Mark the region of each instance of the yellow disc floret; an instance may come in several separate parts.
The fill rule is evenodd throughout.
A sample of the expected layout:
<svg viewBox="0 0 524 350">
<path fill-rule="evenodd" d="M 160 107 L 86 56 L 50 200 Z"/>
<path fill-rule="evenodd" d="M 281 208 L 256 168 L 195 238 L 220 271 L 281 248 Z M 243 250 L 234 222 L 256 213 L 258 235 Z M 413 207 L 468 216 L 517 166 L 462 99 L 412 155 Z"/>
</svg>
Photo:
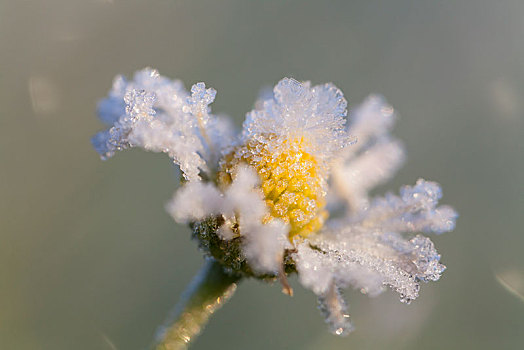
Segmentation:
<svg viewBox="0 0 524 350">
<path fill-rule="evenodd" d="M 312 155 L 304 151 L 304 141 L 300 139 L 291 142 L 287 141 L 279 147 L 278 151 L 270 150 L 270 146 L 275 137 L 267 134 L 262 140 L 253 140 L 235 150 L 222 160 L 218 177 L 218 181 L 221 186 L 226 186 L 231 183 L 231 178 L 234 174 L 235 168 L 238 164 L 245 163 L 255 168 L 261 180 L 261 190 L 264 195 L 270 214 L 264 218 L 265 223 L 275 218 L 279 218 L 290 225 L 289 240 L 297 236 L 305 237 L 319 230 L 327 217 L 327 212 L 324 208 L 325 204 L 325 193 L 323 189 L 324 182 L 319 164 Z"/>
</svg>

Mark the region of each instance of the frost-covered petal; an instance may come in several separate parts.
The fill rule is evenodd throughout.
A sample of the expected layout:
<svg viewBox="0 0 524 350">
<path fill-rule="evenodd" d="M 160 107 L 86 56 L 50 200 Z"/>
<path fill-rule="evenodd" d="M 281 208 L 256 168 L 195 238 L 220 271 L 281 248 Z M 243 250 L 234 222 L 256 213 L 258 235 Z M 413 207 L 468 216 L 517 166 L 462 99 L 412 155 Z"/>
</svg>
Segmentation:
<svg viewBox="0 0 524 350">
<path fill-rule="evenodd" d="M 243 252 L 251 267 L 257 272 L 262 273 L 278 274 L 282 266 L 283 261 L 284 249 L 289 246 L 288 236 L 289 227 L 280 220 L 274 220 L 266 224 L 257 224 L 252 226 L 244 232 L 245 241 L 243 248 Z"/>
<path fill-rule="evenodd" d="M 149 124 L 153 119 L 156 112 L 152 107 L 156 99 L 156 94 L 142 90 L 131 90 L 126 92 L 124 97 L 125 109 L 125 114 L 120 117 L 110 129 L 99 133 L 92 139 L 95 149 L 104 157 L 111 157 L 117 151 L 137 145 L 129 137 L 136 125 L 140 125 Z"/>
<path fill-rule="evenodd" d="M 261 273 L 278 274 L 283 262 L 284 249 L 291 247 L 288 238 L 289 227 L 280 220 L 275 219 L 268 223 L 264 224 L 263 219 L 268 211 L 261 192 L 256 188 L 259 183 L 259 179 L 253 168 L 245 166 L 240 166 L 236 169 L 233 181 L 225 193 L 226 204 L 224 210 L 235 216 L 239 232 L 243 239 L 243 253 L 250 265 L 256 272 Z"/>
<path fill-rule="evenodd" d="M 257 108 L 248 114 L 244 123 L 242 139 L 246 142 L 253 140 L 260 141 L 266 139 L 268 135 L 274 135 L 271 144 L 272 152 L 277 153 L 282 145 L 303 140 L 306 153 L 313 154 L 318 161 L 327 161 L 349 143 L 348 136 L 344 127 L 347 103 L 341 91 L 332 84 L 327 84 L 311 87 L 309 82 L 302 83 L 290 78 L 284 78 L 274 87 L 273 96 L 262 103 L 257 102 Z"/>
<path fill-rule="evenodd" d="M 213 167 L 219 156 L 233 139 L 233 132 L 224 121 L 216 119 L 210 112 L 209 104 L 213 102 L 216 94 L 214 89 L 206 88 L 204 83 L 194 84 L 190 95 L 184 88 L 180 81 L 173 81 L 159 75 L 157 71 L 147 68 L 136 73 L 132 82 L 117 76 L 108 97 L 100 102 L 98 111 L 101 119 L 110 125 L 109 129 L 98 134 L 93 139 L 94 148 L 105 158 L 112 156 L 116 151 L 132 147 L 141 147 L 150 151 L 166 153 L 180 167 L 185 178 L 189 180 L 198 180 L 200 173 L 209 171 L 209 164 Z"/>
<path fill-rule="evenodd" d="M 334 262 L 329 259 L 327 254 L 317 249 L 313 249 L 307 241 L 298 246 L 293 256 L 299 276 L 299 280 L 302 285 L 311 290 L 318 295 L 319 308 L 330 328 L 331 332 L 340 335 L 345 335 L 350 332 L 352 328 L 347 311 L 346 304 L 341 295 L 335 281 L 337 271 Z"/>
<path fill-rule="evenodd" d="M 296 252 L 292 255 L 295 262 L 298 273 L 300 283 L 307 288 L 313 291 L 315 294 L 320 295 L 326 293 L 334 279 L 334 270 L 331 261 L 328 260 L 325 253 L 311 247 L 307 241 L 297 246 Z"/>
<path fill-rule="evenodd" d="M 340 162 L 334 165 L 332 171 L 334 189 L 337 196 L 345 200 L 353 211 L 365 208 L 369 205 L 368 196 L 368 192 L 374 187 L 388 181 L 397 170 L 403 163 L 405 158 L 403 146 L 399 141 L 384 138 L 369 148 L 359 156 L 346 163 Z"/>
<path fill-rule="evenodd" d="M 322 265 L 324 269 L 328 266 L 336 283 L 342 286 L 351 285 L 365 293 L 378 294 L 381 290 L 381 285 L 387 285 L 400 294 L 402 301 L 407 302 L 417 298 L 421 281 L 437 281 L 445 268 L 439 261 L 440 257 L 429 238 L 418 235 L 408 241 L 396 233 L 386 233 L 355 227 L 347 227 L 347 228 L 324 233 L 311 240 L 311 245 L 321 253 Z"/>
<path fill-rule="evenodd" d="M 393 109 L 381 95 L 369 95 L 363 103 L 350 113 L 348 126 L 351 133 L 357 138 L 357 142 L 351 147 L 346 150 L 352 154 L 364 148 L 375 140 L 388 135 L 396 120 L 396 115 Z"/>
<path fill-rule="evenodd" d="M 224 204 L 224 199 L 221 193 L 213 184 L 198 182 L 188 182 L 177 191 L 171 201 L 166 205 L 166 209 L 177 222 L 182 223 L 188 223 L 202 220 L 208 217 L 221 214 Z"/>
<path fill-rule="evenodd" d="M 230 118 L 225 116 L 218 115 L 214 117 L 209 120 L 206 126 L 206 131 L 211 143 L 213 148 L 215 148 L 215 153 L 217 156 L 221 156 L 225 155 L 231 151 L 237 142 L 237 129 Z"/>
<path fill-rule="evenodd" d="M 250 167 L 240 165 L 237 169 L 232 183 L 225 194 L 228 210 L 236 216 L 240 235 L 244 237 L 243 246 L 243 252 L 251 267 L 258 273 L 266 273 L 277 274 L 282 264 L 284 249 L 290 245 L 287 236 L 289 231 L 289 227 L 281 221 L 275 219 L 268 223 L 264 224 L 263 219 L 268 212 L 267 207 L 263 199 L 262 194 L 256 187 L 259 183 L 259 179 L 255 171 Z"/>
<path fill-rule="evenodd" d="M 396 196 L 390 193 L 383 197 L 378 197 L 373 200 L 369 209 L 357 215 L 357 219 L 363 225 L 367 227 L 373 227 L 400 232 L 433 232 L 438 234 L 450 231 L 454 229 L 456 220 L 458 216 L 456 212 L 449 206 L 443 206 L 437 207 L 439 199 L 443 196 L 440 186 L 436 183 L 419 179 L 414 186 L 403 186 L 400 191 L 400 196 Z"/>
<path fill-rule="evenodd" d="M 186 112 L 188 112 L 197 117 L 197 118 L 202 125 L 206 125 L 210 118 L 209 114 L 210 110 L 209 106 L 214 100 L 216 96 L 216 90 L 212 88 L 206 88 L 205 83 L 201 82 L 200 83 L 194 84 L 191 89 L 191 95 L 188 99 L 187 104 L 184 108 Z"/>
<path fill-rule="evenodd" d="M 336 280 L 339 267 L 339 263 L 344 263 L 327 252 L 321 250 L 316 246 L 312 247 L 308 241 L 298 246 L 296 253 L 293 254 L 293 258 L 296 263 L 299 279 L 302 285 L 311 290 L 318 295 L 322 295 L 326 293 L 330 287 L 331 283 Z M 352 284 L 355 288 L 359 289 L 364 293 L 373 296 L 381 293 L 384 289 L 383 282 L 383 278 L 380 274 L 370 270 L 357 263 L 344 265 L 346 278 L 342 281 Z"/>
<path fill-rule="evenodd" d="M 239 169 L 238 173 L 230 187 L 223 194 L 213 183 L 195 182 L 189 182 L 185 184 L 174 194 L 173 199 L 167 204 L 167 210 L 177 222 L 184 223 L 188 223 L 202 220 L 211 216 L 220 215 L 224 216 L 227 223 L 237 215 L 241 216 L 249 226 L 253 222 L 260 222 L 266 213 L 266 208 L 260 194 L 255 188 L 258 182 L 258 179 L 252 169 L 245 167 Z"/>
<path fill-rule="evenodd" d="M 125 108 L 124 97 L 126 93 L 132 90 L 144 90 L 150 92 L 154 92 L 157 98 L 155 102 L 155 108 L 170 112 L 180 110 L 183 106 L 189 94 L 185 89 L 181 81 L 177 80 L 172 81 L 169 79 L 160 75 L 156 70 L 150 68 L 146 68 L 136 72 L 132 80 L 127 80 L 124 76 L 119 75 L 114 78 L 112 88 L 106 98 L 101 100 L 98 105 L 98 112 L 99 118 L 107 124 L 112 125 L 121 117 L 125 114 Z"/>
<path fill-rule="evenodd" d="M 339 288 L 333 282 L 325 293 L 318 297 L 319 309 L 330 329 L 333 334 L 344 336 L 349 334 L 353 329 L 349 316 L 347 313 L 347 308 L 346 303 L 340 292 Z"/>
<path fill-rule="evenodd" d="M 255 171 L 251 167 L 243 166 L 239 166 L 236 171 L 232 184 L 227 189 L 225 193 L 226 199 L 226 205 L 223 209 L 224 214 L 229 217 L 238 215 L 238 221 L 241 232 L 245 232 L 253 225 L 257 225 L 262 222 L 262 219 L 267 212 L 266 206 L 263 200 L 262 194 L 256 188 L 259 182 L 259 179 Z"/>
<path fill-rule="evenodd" d="M 349 114 L 349 131 L 356 140 L 354 144 L 344 150 L 332 165 L 331 194 L 329 198 L 331 208 L 339 208 L 344 207 L 353 213 L 369 207 L 369 192 L 372 188 L 385 182 L 393 176 L 404 162 L 405 156 L 402 144 L 391 136 L 390 132 L 396 118 L 393 108 L 379 95 L 371 95 L 358 107 Z"/>
</svg>

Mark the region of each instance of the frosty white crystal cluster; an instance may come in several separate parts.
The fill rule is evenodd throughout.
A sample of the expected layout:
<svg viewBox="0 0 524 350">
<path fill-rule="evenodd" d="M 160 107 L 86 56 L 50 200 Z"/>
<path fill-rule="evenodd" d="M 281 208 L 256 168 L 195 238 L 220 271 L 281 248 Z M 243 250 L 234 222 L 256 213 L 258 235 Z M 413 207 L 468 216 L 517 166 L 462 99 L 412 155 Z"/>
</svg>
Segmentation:
<svg viewBox="0 0 524 350">
<path fill-rule="evenodd" d="M 339 89 L 332 84 L 325 84 L 311 87 L 309 82 L 300 83 L 293 79 L 283 78 L 275 87 L 272 96 L 265 100 L 259 102 L 260 107 L 248 113 L 243 126 L 242 141 L 247 142 L 251 140 L 263 140 L 265 135 L 272 134 L 278 136 L 269 145 L 271 153 L 279 152 L 283 143 L 290 140 L 301 139 L 305 140 L 305 151 L 314 155 L 318 161 L 327 161 L 343 148 L 349 144 L 349 136 L 344 127 L 347 103 Z"/>
<path fill-rule="evenodd" d="M 210 115 L 208 107 L 213 101 L 217 92 L 213 89 L 206 89 L 204 83 L 195 84 L 189 94 L 180 81 L 172 81 L 159 75 L 156 70 L 145 69 L 136 73 L 132 81 L 128 81 L 122 76 L 116 77 L 108 97 L 100 102 L 98 111 L 101 120 L 111 127 L 93 137 L 94 148 L 105 158 L 111 157 L 117 151 L 133 147 L 141 147 L 150 151 L 167 153 L 181 169 L 185 178 L 189 180 L 199 180 L 201 172 L 206 173 L 210 171 L 208 167 L 210 161 L 216 161 L 217 153 L 230 144 L 235 130 L 228 120 Z"/>
<path fill-rule="evenodd" d="M 110 127 L 93 138 L 94 147 L 105 158 L 112 156 L 116 151 L 132 147 L 166 153 L 181 169 L 186 181 L 166 207 L 176 221 L 191 224 L 203 248 L 232 272 L 258 277 L 279 277 L 285 285 L 285 274 L 297 271 L 300 283 L 318 295 L 321 311 L 335 334 L 346 334 L 352 329 L 340 289 L 351 286 L 371 296 L 381 293 L 387 286 L 399 293 L 403 303 L 418 298 L 420 282 L 437 281 L 445 268 L 432 242 L 420 233 L 443 233 L 453 229 L 457 215 L 451 207 L 437 205 L 442 195 L 439 184 L 420 179 L 412 186 L 404 186 L 398 195 L 388 193 L 383 197 L 369 198 L 369 190 L 390 178 L 405 160 L 402 143 L 389 135 L 396 118 L 393 108 L 380 97 L 371 96 L 351 114 L 346 125 L 347 103 L 341 91 L 332 84 L 314 86 L 284 77 L 248 114 L 241 133 L 236 135 L 229 121 L 211 114 L 210 106 L 217 92 L 198 82 L 187 93 L 181 82 L 168 80 L 149 68 L 136 73 L 132 82 L 117 76 L 108 97 L 99 104 L 99 116 Z M 328 219 L 329 211 L 344 212 L 344 217 Z"/>
</svg>

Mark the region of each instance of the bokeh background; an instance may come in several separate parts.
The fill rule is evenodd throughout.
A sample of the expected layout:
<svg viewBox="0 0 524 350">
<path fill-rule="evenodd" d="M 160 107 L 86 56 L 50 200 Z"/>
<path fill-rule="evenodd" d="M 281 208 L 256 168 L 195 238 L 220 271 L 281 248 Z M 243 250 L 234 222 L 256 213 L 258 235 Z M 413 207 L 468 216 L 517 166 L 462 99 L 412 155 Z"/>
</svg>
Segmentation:
<svg viewBox="0 0 524 350">
<path fill-rule="evenodd" d="M 212 110 L 232 115 L 239 126 L 262 86 L 274 84 L 285 75 L 317 83 L 332 81 L 342 89 L 353 107 L 370 93 L 382 93 L 401 115 L 394 134 L 405 141 L 409 161 L 392 182 L 379 190 L 397 190 L 401 184 L 413 184 L 419 176 L 442 183 L 445 203 L 453 205 L 461 215 L 455 232 L 433 238 L 448 268 L 440 282 L 423 286 L 421 297 L 410 306 L 402 305 L 391 291 L 373 300 L 352 290 L 346 292 L 356 331 L 347 338 L 330 336 L 317 309 L 314 294 L 296 285 L 293 299 L 281 294 L 279 286 L 243 281 L 232 301 L 213 318 L 193 349 L 523 349 L 524 343 L 524 2 L 520 0 L 410 1 L 240 1 L 6 0 L 0 1 L 0 349 L 119 349 L 146 349 L 159 325 L 201 265 L 202 257 L 186 228 L 175 224 L 162 208 L 177 186 L 176 174 L 166 156 L 133 150 L 119 154 L 109 162 L 102 162 L 91 148 L 89 138 L 103 126 L 95 117 L 96 102 L 106 94 L 116 73 L 129 74 L 150 65 L 166 76 L 183 79 L 187 86 L 202 80 L 219 91 Z"/>
</svg>

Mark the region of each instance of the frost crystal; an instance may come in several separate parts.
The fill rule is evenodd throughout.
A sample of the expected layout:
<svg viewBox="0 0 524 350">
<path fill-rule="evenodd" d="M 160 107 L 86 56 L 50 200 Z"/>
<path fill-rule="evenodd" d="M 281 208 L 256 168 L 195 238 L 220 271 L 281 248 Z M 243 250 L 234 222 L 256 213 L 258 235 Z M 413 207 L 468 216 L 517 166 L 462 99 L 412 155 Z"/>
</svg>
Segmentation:
<svg viewBox="0 0 524 350">
<path fill-rule="evenodd" d="M 437 183 L 419 179 L 414 186 L 403 186 L 398 196 L 391 193 L 370 199 L 369 190 L 389 180 L 402 164 L 405 157 L 402 143 L 389 135 L 397 115 L 381 96 L 371 96 L 352 112 L 346 127 L 346 102 L 341 91 L 331 84 L 313 86 L 285 77 L 270 91 L 266 91 L 247 115 L 241 135 L 236 135 L 229 119 L 211 114 L 210 106 L 217 92 L 197 82 L 188 94 L 181 82 L 168 80 L 149 68 L 136 73 L 132 81 L 117 77 L 109 94 L 99 105 L 99 117 L 110 127 L 93 137 L 93 144 L 102 157 L 111 157 L 116 151 L 134 147 L 168 154 L 181 169 L 186 180 L 166 208 L 177 222 L 192 224 L 203 249 L 230 270 L 259 278 L 278 277 L 289 293 L 285 272 L 296 271 L 301 284 L 318 295 L 320 309 L 333 333 L 343 336 L 353 330 L 340 288 L 353 287 L 370 296 L 378 295 L 388 287 L 399 293 L 401 301 L 408 303 L 418 297 L 421 283 L 438 280 L 445 268 L 431 240 L 419 233 L 441 233 L 453 230 L 458 215 L 451 207 L 437 205 L 443 194 Z M 329 211 L 346 212 L 346 216 L 328 219 Z M 353 145 L 349 133 L 357 138 Z"/>
<path fill-rule="evenodd" d="M 333 282 L 325 293 L 321 294 L 318 299 L 319 305 L 319 309 L 329 325 L 331 332 L 337 335 L 346 335 L 354 329 L 350 322 L 345 301 L 341 295 L 339 290 Z"/>
<path fill-rule="evenodd" d="M 266 135 L 276 135 L 276 138 L 271 140 L 271 152 L 277 154 L 282 144 L 300 141 L 305 142 L 305 151 L 315 156 L 318 161 L 328 161 L 338 152 L 348 144 L 349 138 L 344 128 L 347 103 L 341 91 L 332 84 L 319 85 L 311 87 L 309 82 L 301 83 L 291 78 L 284 78 L 274 88 L 272 97 L 258 103 L 262 107 L 247 114 L 242 136 L 243 141 L 257 140 L 266 143 Z"/>
<path fill-rule="evenodd" d="M 351 147 L 346 148 L 341 161 L 332 170 L 335 193 L 345 201 L 352 210 L 359 210 L 369 206 L 368 190 L 387 181 L 393 176 L 403 163 L 405 158 L 404 149 L 401 142 L 391 137 L 389 132 L 393 125 L 396 118 L 393 108 L 380 96 L 372 95 L 365 100 L 350 116 L 350 122 L 349 127 L 352 134 L 356 136 L 357 142 Z"/>
<path fill-rule="evenodd" d="M 180 81 L 172 81 L 159 75 L 157 71 L 150 69 L 145 69 L 136 73 L 133 80 L 129 82 L 122 76 L 116 77 L 108 97 L 99 103 L 99 113 L 101 120 L 109 124 L 110 128 L 96 135 L 93 139 L 94 148 L 105 158 L 111 157 L 117 151 L 132 147 L 140 147 L 150 151 L 166 153 L 181 169 L 185 178 L 189 180 L 198 180 L 200 173 L 209 171 L 207 162 L 215 160 L 222 150 L 224 142 L 232 140 L 234 131 L 221 119 L 210 115 L 208 106 L 214 99 L 216 91 L 212 89 L 206 89 L 203 83 L 195 84 L 189 95 Z"/>
<path fill-rule="evenodd" d="M 436 183 L 419 179 L 414 187 L 404 186 L 399 193 L 402 195 L 398 197 L 390 193 L 383 197 L 378 197 L 373 200 L 369 209 L 362 213 L 360 215 L 364 225 L 370 227 L 380 227 L 383 229 L 406 232 L 433 232 L 438 234 L 450 231 L 454 229 L 457 214 L 450 206 L 443 206 L 437 207 L 438 201 L 442 196 L 440 186 Z"/>
</svg>

